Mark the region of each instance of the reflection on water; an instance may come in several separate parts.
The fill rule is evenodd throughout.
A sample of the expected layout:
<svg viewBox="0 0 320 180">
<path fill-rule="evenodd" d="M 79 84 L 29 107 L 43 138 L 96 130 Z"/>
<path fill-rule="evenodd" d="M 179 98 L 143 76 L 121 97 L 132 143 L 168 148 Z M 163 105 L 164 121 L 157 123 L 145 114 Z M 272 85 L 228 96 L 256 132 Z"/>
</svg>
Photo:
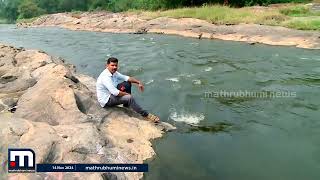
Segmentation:
<svg viewBox="0 0 320 180">
<path fill-rule="evenodd" d="M 195 126 L 189 129 L 189 132 L 206 132 L 213 133 L 224 132 L 228 132 L 232 126 L 232 124 L 231 123 L 221 122 L 219 123 L 215 123 L 214 125 L 208 126 Z"/>
</svg>

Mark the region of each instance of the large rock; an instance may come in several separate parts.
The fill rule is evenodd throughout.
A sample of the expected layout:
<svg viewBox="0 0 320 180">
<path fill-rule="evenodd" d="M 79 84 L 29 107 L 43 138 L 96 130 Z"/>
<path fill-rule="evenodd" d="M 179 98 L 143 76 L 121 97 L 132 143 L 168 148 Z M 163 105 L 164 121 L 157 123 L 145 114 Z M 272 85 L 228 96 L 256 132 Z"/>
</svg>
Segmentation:
<svg viewBox="0 0 320 180">
<path fill-rule="evenodd" d="M 34 121 L 38 121 L 47 122 L 52 125 L 78 123 L 87 121 L 87 116 L 81 112 L 77 105 L 74 90 L 78 86 L 73 81 L 65 77 L 68 71 L 65 67 L 61 65 L 57 65 L 45 73 L 35 86 L 29 89 L 26 93 L 22 95 L 18 102 L 18 108 L 15 114 L 15 117 L 22 117 Z"/>
<path fill-rule="evenodd" d="M 30 72 L 34 68 L 41 66 L 41 62 L 46 62 L 40 60 L 39 62 L 37 58 L 31 58 L 28 65 L 24 63 L 24 59 L 29 59 L 25 56 L 23 54 L 27 55 L 29 53 L 22 50 L 16 49 L 12 47 L 0 45 L 0 65 L 1 63 L 0 70 L 0 93 L 12 94 L 23 91 L 34 85 L 37 82 L 31 77 Z M 32 54 L 36 54 L 36 52 L 32 50 Z M 18 63 L 19 60 L 19 65 Z"/>
<path fill-rule="evenodd" d="M 6 178 L 13 179 L 93 179 L 139 179 L 144 175 L 140 173 L 47 173 L 25 174 L 6 174 L 7 148 L 30 148 L 35 151 L 37 163 L 141 163 L 155 154 L 150 141 L 161 136 L 167 126 L 156 126 L 149 122 L 140 120 L 138 115 L 130 110 L 118 107 L 106 109 L 101 108 L 96 99 L 95 90 L 95 79 L 85 75 L 75 74 L 74 66 L 67 64 L 61 59 L 52 57 L 41 51 L 19 49 L 0 44 L 0 75 L 1 79 L 0 84 L 0 161 L 4 163 L 5 168 L 0 170 L 0 179 Z M 13 114 L 7 110 L 13 107 L 17 110 Z"/>
</svg>

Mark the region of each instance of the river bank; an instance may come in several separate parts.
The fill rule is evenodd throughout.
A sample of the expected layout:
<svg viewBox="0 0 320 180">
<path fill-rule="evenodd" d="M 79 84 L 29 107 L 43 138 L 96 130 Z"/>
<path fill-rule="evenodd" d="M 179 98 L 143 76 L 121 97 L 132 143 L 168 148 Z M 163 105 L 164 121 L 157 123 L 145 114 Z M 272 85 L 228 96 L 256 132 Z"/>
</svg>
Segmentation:
<svg viewBox="0 0 320 180">
<path fill-rule="evenodd" d="M 221 25 L 213 24 L 207 21 L 193 18 L 181 18 L 177 19 L 168 17 L 146 18 L 143 14 L 131 13 L 112 13 L 103 11 L 103 12 L 62 13 L 46 15 L 34 19 L 30 22 L 22 22 L 17 24 L 18 27 L 36 27 L 55 26 L 65 28 L 72 30 L 120 33 L 134 33 L 138 34 L 149 33 L 176 35 L 201 39 L 204 38 L 246 42 L 251 44 L 260 43 L 272 45 L 295 46 L 301 48 L 316 49 L 320 49 L 320 33 L 316 31 L 308 31 L 296 30 L 278 26 L 274 26 L 254 24 L 246 24 L 242 23 L 235 25 L 231 24 Z"/>
<path fill-rule="evenodd" d="M 7 148 L 30 148 L 34 150 L 36 155 L 36 163 L 141 163 L 145 160 L 154 156 L 155 154 L 150 141 L 161 136 L 169 126 L 165 124 L 155 125 L 149 122 L 141 120 L 136 114 L 129 110 L 118 107 L 107 109 L 101 108 L 97 102 L 95 94 L 95 79 L 89 76 L 76 73 L 75 66 L 67 63 L 63 59 L 51 56 L 41 50 L 28 50 L 0 44 L 0 145 L 0 160 L 5 168 L 1 169 L 0 179 L 7 176 L 8 179 L 17 179 L 21 178 L 32 179 L 63 179 L 67 178 L 76 179 L 141 179 L 144 173 L 47 173 L 25 174 L 7 174 Z"/>
</svg>

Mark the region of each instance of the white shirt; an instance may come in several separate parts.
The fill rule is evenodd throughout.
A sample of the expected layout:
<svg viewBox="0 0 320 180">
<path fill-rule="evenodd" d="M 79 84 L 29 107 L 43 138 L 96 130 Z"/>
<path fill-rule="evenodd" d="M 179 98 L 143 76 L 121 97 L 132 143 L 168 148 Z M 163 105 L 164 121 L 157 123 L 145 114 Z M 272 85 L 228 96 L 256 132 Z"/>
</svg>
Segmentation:
<svg viewBox="0 0 320 180">
<path fill-rule="evenodd" d="M 107 69 L 105 69 L 99 76 L 97 80 L 96 86 L 97 96 L 98 102 L 100 103 L 101 107 L 104 107 L 108 101 L 111 95 L 117 96 L 119 94 L 119 90 L 116 88 L 118 84 L 124 81 L 128 81 L 129 77 L 130 76 L 123 75 L 117 71 L 113 74 Z"/>
</svg>

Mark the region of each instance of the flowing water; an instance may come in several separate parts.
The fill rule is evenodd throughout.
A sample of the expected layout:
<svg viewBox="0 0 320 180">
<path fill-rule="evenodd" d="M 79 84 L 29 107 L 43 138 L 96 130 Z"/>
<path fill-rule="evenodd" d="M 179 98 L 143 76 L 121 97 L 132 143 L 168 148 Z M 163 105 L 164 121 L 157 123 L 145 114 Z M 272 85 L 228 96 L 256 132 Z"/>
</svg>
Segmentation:
<svg viewBox="0 0 320 180">
<path fill-rule="evenodd" d="M 162 120 L 176 125 L 178 130 L 167 134 L 162 138 L 154 141 L 153 146 L 157 154 L 154 159 L 145 161 L 149 164 L 149 172 L 145 174 L 144 179 L 175 179 L 260 180 L 278 179 L 283 180 L 320 180 L 320 50 L 308 50 L 291 47 L 268 46 L 259 44 L 251 45 L 244 43 L 213 40 L 201 40 L 174 36 L 158 35 L 150 35 L 116 34 L 78 31 L 72 31 L 56 28 L 17 29 L 12 25 L 0 25 L 0 42 L 12 45 L 43 50 L 51 55 L 60 56 L 77 67 L 78 72 L 97 77 L 104 68 L 105 57 L 116 56 L 120 61 L 120 72 L 136 77 L 145 83 L 145 92 L 141 93 L 134 89 L 134 95 L 142 106 L 160 116 Z M 243 93 L 267 93 L 264 97 L 243 95 Z M 275 96 L 276 93 L 290 93 L 285 97 Z M 235 94 L 227 97 L 228 93 L 242 92 L 242 95 Z"/>
</svg>

